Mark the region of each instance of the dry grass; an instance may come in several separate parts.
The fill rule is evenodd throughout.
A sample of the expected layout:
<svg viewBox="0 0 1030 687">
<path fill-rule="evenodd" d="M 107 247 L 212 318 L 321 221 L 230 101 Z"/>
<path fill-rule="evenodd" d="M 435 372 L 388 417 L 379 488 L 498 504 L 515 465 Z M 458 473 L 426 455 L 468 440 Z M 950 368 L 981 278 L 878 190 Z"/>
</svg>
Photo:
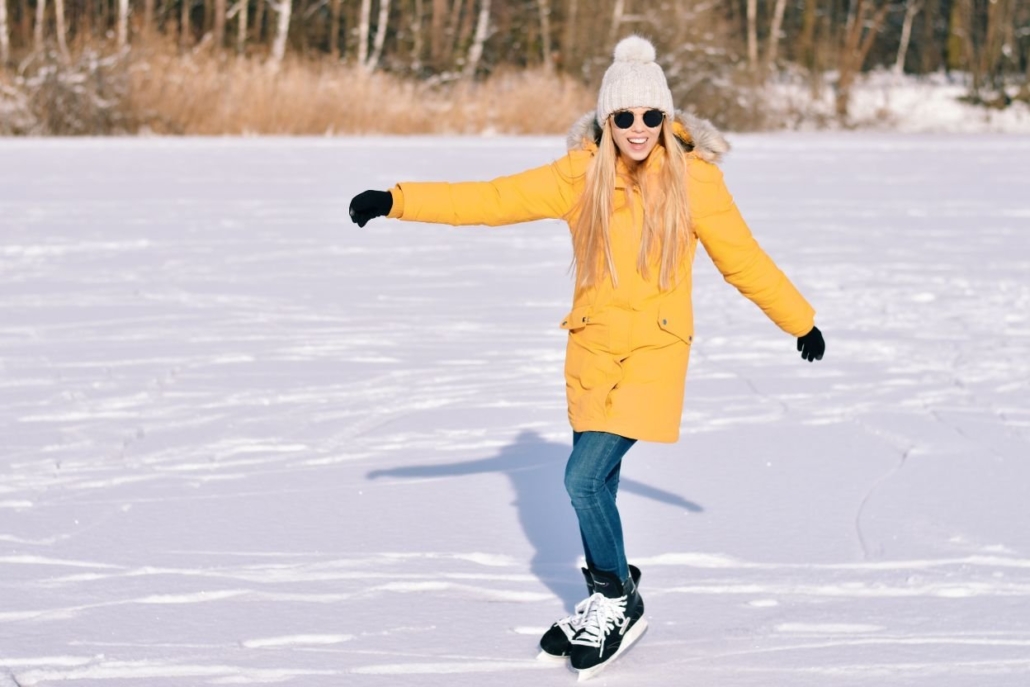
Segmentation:
<svg viewBox="0 0 1030 687">
<path fill-rule="evenodd" d="M 392 133 L 396 134 L 449 133 L 562 134 L 575 118 L 594 107 L 595 93 L 571 79 L 539 70 L 500 72 L 483 81 L 428 85 L 381 73 L 367 74 L 361 70 L 326 60 L 289 59 L 274 73 L 263 60 L 200 52 L 181 56 L 172 48 L 153 45 L 144 50 L 135 49 L 130 68 L 129 108 L 134 120 L 155 133 L 205 135 L 240 134 L 297 135 Z"/>
</svg>

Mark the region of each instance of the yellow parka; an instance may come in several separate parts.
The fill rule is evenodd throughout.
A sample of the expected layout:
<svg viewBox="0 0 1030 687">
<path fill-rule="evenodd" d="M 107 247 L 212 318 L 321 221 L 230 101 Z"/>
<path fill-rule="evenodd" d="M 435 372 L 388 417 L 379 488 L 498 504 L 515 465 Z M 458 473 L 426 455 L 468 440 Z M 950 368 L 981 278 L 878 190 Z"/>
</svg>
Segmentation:
<svg viewBox="0 0 1030 687">
<path fill-rule="evenodd" d="M 576 287 L 571 310 L 559 324 L 569 332 L 564 365 L 569 419 L 574 431 L 603 431 L 646 441 L 671 442 L 678 440 L 689 352 L 692 341 L 691 267 L 694 241 L 699 240 L 723 276 L 786 333 L 801 337 L 814 327 L 814 310 L 756 242 L 726 188 L 721 171 L 713 164 L 729 146 L 709 122 L 678 113 L 674 131 L 688 155 L 688 198 L 693 234 L 675 286 L 663 292 L 659 287 L 657 267 L 646 280 L 636 269 L 643 222 L 639 190 L 617 181 L 609 234 L 619 287 L 606 278 L 594 287 Z M 487 182 L 443 183 L 400 183 L 391 190 L 394 204 L 389 217 L 412 221 L 465 225 L 503 225 L 549 218 L 570 220 L 583 189 L 585 173 L 597 149 L 598 131 L 591 112 L 580 119 L 569 134 L 569 154 L 551 164 Z M 628 194 L 638 194 L 631 203 Z"/>
</svg>

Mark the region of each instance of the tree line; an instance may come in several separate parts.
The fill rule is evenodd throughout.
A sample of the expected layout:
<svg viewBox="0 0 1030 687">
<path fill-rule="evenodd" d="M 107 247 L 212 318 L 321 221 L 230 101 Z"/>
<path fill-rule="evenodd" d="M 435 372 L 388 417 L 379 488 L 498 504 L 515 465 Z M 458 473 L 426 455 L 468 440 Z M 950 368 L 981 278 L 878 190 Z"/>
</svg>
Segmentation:
<svg viewBox="0 0 1030 687">
<path fill-rule="evenodd" d="M 787 74 L 832 75 L 838 114 L 846 114 L 852 84 L 860 73 L 876 66 L 904 73 L 960 72 L 969 79 L 970 99 L 1002 106 L 1015 96 L 1030 99 L 1030 0 L 122 0 L 0 0 L 0 62 L 9 66 L 49 48 L 67 57 L 74 46 L 105 42 L 123 50 L 153 35 L 176 41 L 183 50 L 206 44 L 217 50 L 262 57 L 274 67 L 289 54 L 307 58 L 318 56 L 347 62 L 369 72 L 380 70 L 424 80 L 472 79 L 499 69 L 536 67 L 596 83 L 611 59 L 611 47 L 623 36 L 635 32 L 653 39 L 677 98 L 717 97 L 730 86 L 763 83 Z"/>
</svg>

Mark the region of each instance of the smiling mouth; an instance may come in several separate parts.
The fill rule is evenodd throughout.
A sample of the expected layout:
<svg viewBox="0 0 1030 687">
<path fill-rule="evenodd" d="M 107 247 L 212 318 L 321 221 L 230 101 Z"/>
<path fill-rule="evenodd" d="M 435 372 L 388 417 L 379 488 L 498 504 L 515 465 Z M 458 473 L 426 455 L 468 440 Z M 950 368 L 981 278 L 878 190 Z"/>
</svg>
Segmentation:
<svg viewBox="0 0 1030 687">
<path fill-rule="evenodd" d="M 643 144 L 647 142 L 647 138 L 635 139 L 632 138 L 628 139 L 630 143 L 637 145 Z"/>
</svg>

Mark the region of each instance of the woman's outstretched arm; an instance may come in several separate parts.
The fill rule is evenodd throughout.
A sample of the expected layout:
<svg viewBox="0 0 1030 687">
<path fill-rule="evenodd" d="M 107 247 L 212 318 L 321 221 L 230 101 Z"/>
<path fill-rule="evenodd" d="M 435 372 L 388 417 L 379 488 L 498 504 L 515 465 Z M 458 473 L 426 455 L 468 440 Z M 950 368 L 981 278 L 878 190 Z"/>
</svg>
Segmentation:
<svg viewBox="0 0 1030 687">
<path fill-rule="evenodd" d="M 782 329 L 796 337 L 804 337 L 813 330 L 815 310 L 755 240 L 724 183 L 722 172 L 712 164 L 699 161 L 690 161 L 690 199 L 693 224 L 699 239 L 725 280 L 737 288 L 739 292 L 760 307 L 767 316 Z"/>
<path fill-rule="evenodd" d="M 582 176 L 574 156 L 569 155 L 552 163 L 513 175 L 482 182 L 402 182 L 391 188 L 388 206 L 383 192 L 365 192 L 355 197 L 351 205 L 351 215 L 355 222 L 362 225 L 374 216 L 381 216 L 385 207 L 388 217 L 405 220 L 456 225 L 483 225 L 496 226 L 549 218 L 566 218 L 575 203 L 575 184 Z"/>
</svg>

